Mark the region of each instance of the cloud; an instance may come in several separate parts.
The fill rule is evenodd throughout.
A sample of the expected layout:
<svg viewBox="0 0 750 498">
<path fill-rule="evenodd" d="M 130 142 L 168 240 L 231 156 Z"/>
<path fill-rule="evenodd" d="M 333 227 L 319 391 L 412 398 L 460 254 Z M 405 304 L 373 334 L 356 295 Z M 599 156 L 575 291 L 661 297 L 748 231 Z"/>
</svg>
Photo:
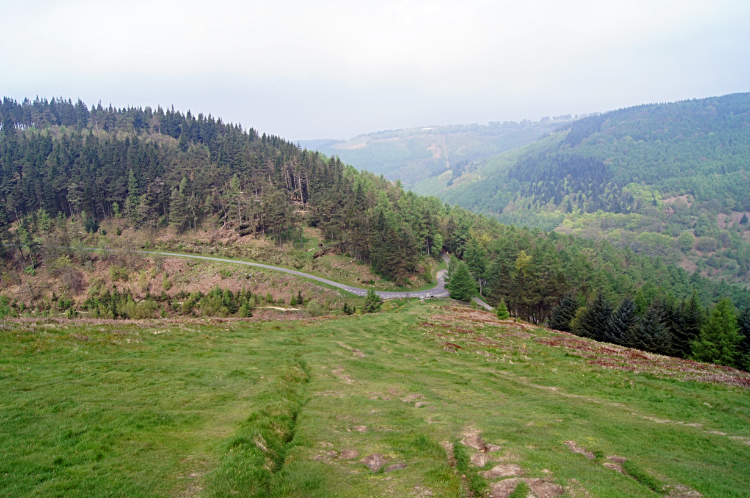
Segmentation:
<svg viewBox="0 0 750 498">
<path fill-rule="evenodd" d="M 748 90 L 750 67 L 737 61 L 749 60 L 750 38 L 744 19 L 750 18 L 750 3 L 735 1 L 566 1 L 465 1 L 299 2 L 181 1 L 33 1 L 0 3 L 6 21 L 0 86 L 15 97 L 63 94 L 93 102 L 101 99 L 119 105 L 172 105 L 214 114 L 291 138 L 342 137 L 376 129 L 433 124 L 533 118 L 546 114 L 588 112 L 653 101 L 666 101 Z"/>
</svg>

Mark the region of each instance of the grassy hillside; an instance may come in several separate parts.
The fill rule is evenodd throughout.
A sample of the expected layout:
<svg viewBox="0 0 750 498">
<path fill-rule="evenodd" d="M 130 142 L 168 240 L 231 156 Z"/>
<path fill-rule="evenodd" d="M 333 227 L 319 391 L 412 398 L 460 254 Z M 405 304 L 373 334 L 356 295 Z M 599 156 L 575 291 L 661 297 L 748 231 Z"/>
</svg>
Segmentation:
<svg viewBox="0 0 750 498">
<path fill-rule="evenodd" d="M 435 191 L 444 201 L 496 216 L 502 221 L 559 230 L 591 238 L 606 239 L 618 246 L 629 247 L 637 252 L 660 256 L 691 271 L 697 270 L 712 278 L 747 284 L 750 267 L 750 194 L 750 94 L 735 94 L 728 96 L 666 104 L 639 106 L 585 118 L 561 128 L 559 132 L 520 149 L 508 152 L 487 161 L 483 168 L 454 180 L 451 186 L 444 181 L 425 189 Z"/>
<path fill-rule="evenodd" d="M 646 354 L 513 322 L 499 322 L 493 315 L 461 306 L 402 302 L 387 313 L 329 319 L 267 320 L 164 320 L 139 322 L 24 320 L 0 324 L 0 445 L 0 496 L 282 496 L 286 497 L 375 496 L 466 497 L 491 492 L 494 497 L 525 496 L 530 488 L 538 496 L 693 496 L 742 497 L 750 486 L 750 407 L 747 394 L 749 375 L 724 368 Z"/>
<path fill-rule="evenodd" d="M 424 182 L 421 194 L 430 195 L 435 192 L 424 189 L 424 185 L 431 185 L 430 180 L 442 177 L 447 182 L 475 169 L 483 160 L 504 151 L 520 147 L 537 139 L 569 121 L 572 116 L 561 116 L 551 120 L 547 118 L 539 122 L 524 121 L 520 122 L 493 122 L 488 125 L 466 125 L 414 128 L 365 134 L 346 140 L 319 140 L 301 141 L 299 145 L 331 156 L 339 156 L 341 160 L 358 168 L 381 174 L 391 180 L 399 180 L 408 188 Z"/>
</svg>

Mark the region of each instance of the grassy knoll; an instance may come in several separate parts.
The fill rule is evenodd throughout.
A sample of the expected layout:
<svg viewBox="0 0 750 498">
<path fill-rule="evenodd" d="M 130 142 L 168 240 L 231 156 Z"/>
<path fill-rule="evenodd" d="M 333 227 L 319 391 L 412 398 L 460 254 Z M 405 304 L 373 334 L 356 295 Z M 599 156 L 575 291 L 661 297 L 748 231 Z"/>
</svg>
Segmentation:
<svg viewBox="0 0 750 498">
<path fill-rule="evenodd" d="M 647 355 L 510 322 L 498 322 L 491 314 L 449 304 L 402 303 L 381 314 L 283 321 L 237 320 L 161 320 L 133 322 L 25 320 L 0 324 L 0 496 L 240 496 L 313 497 L 414 496 L 419 497 L 526 496 L 525 488 L 541 496 L 697 496 L 745 496 L 750 484 L 750 397 L 745 386 L 749 378 L 733 371 Z"/>
</svg>

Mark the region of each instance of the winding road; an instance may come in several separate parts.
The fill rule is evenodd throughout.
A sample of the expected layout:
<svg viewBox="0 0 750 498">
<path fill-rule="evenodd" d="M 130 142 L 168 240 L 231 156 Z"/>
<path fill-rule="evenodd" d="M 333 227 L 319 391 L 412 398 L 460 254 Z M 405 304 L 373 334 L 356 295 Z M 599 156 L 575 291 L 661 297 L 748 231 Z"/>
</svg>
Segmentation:
<svg viewBox="0 0 750 498">
<path fill-rule="evenodd" d="M 282 272 L 314 280 L 346 291 L 359 296 L 365 296 L 369 290 L 340 283 L 320 277 L 290 269 L 257 263 L 205 256 L 162 252 L 146 251 L 134 251 L 135 253 L 142 254 L 157 255 L 206 260 L 227 263 L 232 263 Z M 377 295 L 384 299 L 407 298 L 417 297 L 418 298 L 429 298 L 448 297 L 449 293 L 445 288 L 445 284 L 444 277 L 447 270 L 440 270 L 437 274 L 437 285 L 431 289 L 419 291 L 406 292 L 384 291 L 375 291 Z M 109 249 L 110 252 L 118 252 L 120 251 Z"/>
</svg>

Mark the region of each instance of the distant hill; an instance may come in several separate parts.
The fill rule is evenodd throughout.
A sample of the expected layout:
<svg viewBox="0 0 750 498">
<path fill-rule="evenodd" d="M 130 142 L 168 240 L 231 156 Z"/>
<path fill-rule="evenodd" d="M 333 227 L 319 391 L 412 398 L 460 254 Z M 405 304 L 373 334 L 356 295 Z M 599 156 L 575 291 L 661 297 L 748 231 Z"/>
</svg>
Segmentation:
<svg viewBox="0 0 750 498">
<path fill-rule="evenodd" d="M 688 269 L 698 269 L 712 277 L 733 279 L 746 283 L 750 262 L 749 230 L 750 200 L 750 92 L 667 104 L 642 105 L 584 118 L 562 126 L 552 134 L 522 148 L 506 152 L 468 169 L 458 178 L 427 178 L 413 188 L 417 193 L 436 193 L 442 200 L 498 217 L 501 221 L 575 233 L 592 238 L 604 238 L 637 251 L 661 256 Z"/>
<path fill-rule="evenodd" d="M 519 122 L 492 122 L 487 125 L 477 125 L 434 126 L 383 131 L 361 135 L 348 140 L 313 140 L 299 141 L 300 147 L 319 151 L 329 156 L 338 156 L 344 162 L 352 165 L 361 170 L 367 170 L 392 180 L 400 180 L 407 187 L 411 187 L 423 180 L 440 176 L 460 176 L 472 162 L 480 161 L 506 151 L 528 144 L 568 123 L 574 118 L 570 114 L 553 118 L 543 118 L 538 123 L 526 120 Z"/>
</svg>

